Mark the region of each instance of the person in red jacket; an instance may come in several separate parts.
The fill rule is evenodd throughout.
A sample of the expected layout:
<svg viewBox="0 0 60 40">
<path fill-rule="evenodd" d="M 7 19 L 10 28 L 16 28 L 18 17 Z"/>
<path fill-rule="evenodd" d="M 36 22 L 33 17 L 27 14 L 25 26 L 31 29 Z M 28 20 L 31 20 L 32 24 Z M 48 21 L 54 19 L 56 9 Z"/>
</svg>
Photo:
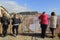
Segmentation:
<svg viewBox="0 0 60 40">
<path fill-rule="evenodd" d="M 44 38 L 46 33 L 46 31 L 48 24 L 48 16 L 44 11 L 38 18 L 40 22 L 39 22 L 41 25 L 41 31 L 42 29 L 41 33 L 41 37 Z"/>
</svg>

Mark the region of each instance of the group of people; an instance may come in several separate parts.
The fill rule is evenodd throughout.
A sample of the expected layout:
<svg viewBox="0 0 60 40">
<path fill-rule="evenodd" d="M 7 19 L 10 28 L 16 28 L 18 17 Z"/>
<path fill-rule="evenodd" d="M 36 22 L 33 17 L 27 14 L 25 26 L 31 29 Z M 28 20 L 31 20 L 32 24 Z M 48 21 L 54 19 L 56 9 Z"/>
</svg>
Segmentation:
<svg viewBox="0 0 60 40">
<path fill-rule="evenodd" d="M 10 23 L 10 19 L 5 15 L 2 15 L 4 16 L 0 18 L 0 22 L 2 23 L 2 37 L 5 37 L 7 34 L 7 30 Z M 12 24 L 13 28 L 12 26 L 12 31 L 14 36 L 18 35 L 18 27 L 21 22 L 21 21 L 17 14 L 14 14 L 13 18 L 12 19 Z M 16 30 L 16 34 L 15 31 L 14 30 Z"/>
<path fill-rule="evenodd" d="M 54 37 L 54 31 L 56 28 L 58 24 L 57 16 L 56 16 L 55 12 L 52 12 L 50 17 L 48 17 L 48 15 L 44 12 L 43 11 L 42 16 L 41 14 L 38 18 L 40 22 L 39 23 L 41 24 L 41 28 L 42 32 L 41 33 L 41 37 L 44 38 L 46 33 L 46 30 L 48 26 L 48 24 L 50 24 L 50 26 L 49 26 L 52 36 L 53 39 Z M 50 23 L 48 23 L 49 21 Z"/>
<path fill-rule="evenodd" d="M 41 33 L 41 37 L 44 38 L 46 34 L 46 30 L 48 26 L 48 22 L 50 21 L 50 28 L 52 35 L 52 39 L 54 36 L 54 31 L 56 28 L 57 23 L 58 23 L 56 14 L 54 13 L 56 12 L 52 12 L 50 17 L 48 17 L 48 15 L 44 12 L 38 17 L 39 23 L 41 26 L 41 31 L 42 29 Z M 21 19 L 17 16 L 19 15 L 15 14 L 14 15 L 12 19 L 12 26 L 13 24 L 12 31 L 14 36 L 18 35 L 18 27 L 21 22 Z M 2 15 L 4 16 L 0 18 L 1 20 L 2 25 L 3 23 L 2 29 L 3 27 L 2 35 L 4 38 L 7 34 L 8 25 L 10 24 L 10 19 L 5 16 L 7 15 Z M 15 31 L 14 30 L 16 30 L 16 34 Z"/>
</svg>

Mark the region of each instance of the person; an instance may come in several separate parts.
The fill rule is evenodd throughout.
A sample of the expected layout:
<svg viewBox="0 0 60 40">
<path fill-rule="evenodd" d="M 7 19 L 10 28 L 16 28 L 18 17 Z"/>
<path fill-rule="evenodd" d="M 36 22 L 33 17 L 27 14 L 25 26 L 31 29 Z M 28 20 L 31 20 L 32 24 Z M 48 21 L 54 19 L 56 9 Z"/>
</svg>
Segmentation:
<svg viewBox="0 0 60 40">
<path fill-rule="evenodd" d="M 4 38 L 7 34 L 8 24 L 9 26 L 10 22 L 9 18 L 5 15 L 3 13 L 3 16 L 1 18 L 1 22 L 3 25 L 2 24 L 2 28 L 3 32 L 2 30 L 2 35 Z"/>
<path fill-rule="evenodd" d="M 50 21 L 50 30 L 52 34 L 52 39 L 54 36 L 54 30 L 56 29 L 57 21 L 57 17 L 55 13 L 56 12 L 52 12 L 51 14 Z"/>
<path fill-rule="evenodd" d="M 12 26 L 13 24 L 12 31 L 14 36 L 17 36 L 18 34 L 18 27 L 21 22 L 21 20 L 16 13 L 15 15 L 14 13 L 14 17 L 12 19 Z M 14 29 L 15 30 L 16 28 L 16 35 L 15 33 Z"/>
<path fill-rule="evenodd" d="M 44 38 L 46 33 L 46 31 L 48 24 L 48 15 L 44 12 L 38 17 L 39 21 L 39 22 L 41 26 L 41 31 L 42 29 L 41 33 L 41 37 Z"/>
</svg>

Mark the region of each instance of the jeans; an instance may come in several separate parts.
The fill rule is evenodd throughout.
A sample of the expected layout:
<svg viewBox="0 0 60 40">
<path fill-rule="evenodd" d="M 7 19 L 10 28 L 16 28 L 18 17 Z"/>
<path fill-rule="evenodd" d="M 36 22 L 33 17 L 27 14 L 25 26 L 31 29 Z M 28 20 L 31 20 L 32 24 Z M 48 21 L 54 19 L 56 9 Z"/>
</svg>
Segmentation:
<svg viewBox="0 0 60 40">
<path fill-rule="evenodd" d="M 15 31 L 13 30 L 16 30 L 16 36 L 18 33 L 18 25 L 14 26 L 12 28 L 13 35 L 14 33 L 15 35 Z"/>
<path fill-rule="evenodd" d="M 8 25 L 3 25 L 2 28 L 3 29 L 2 33 L 5 37 L 6 36 L 8 27 Z"/>
<path fill-rule="evenodd" d="M 47 25 L 45 24 L 41 24 L 41 37 L 43 37 L 44 38 L 46 33 Z"/>
</svg>

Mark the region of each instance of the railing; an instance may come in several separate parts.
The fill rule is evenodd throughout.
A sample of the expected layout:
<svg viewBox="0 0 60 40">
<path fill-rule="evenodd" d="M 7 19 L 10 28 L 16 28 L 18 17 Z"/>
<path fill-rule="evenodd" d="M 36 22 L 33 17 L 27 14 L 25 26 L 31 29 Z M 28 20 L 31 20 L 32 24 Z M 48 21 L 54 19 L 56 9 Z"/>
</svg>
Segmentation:
<svg viewBox="0 0 60 40">
<path fill-rule="evenodd" d="M 24 18 L 24 19 L 20 25 L 19 26 L 18 32 L 21 33 L 41 33 L 41 30 L 40 25 L 38 21 L 39 20 L 31 20 L 33 19 L 30 17 L 27 18 L 28 17 Z M 10 33 L 8 34 L 12 33 L 12 24 L 11 23 L 12 21 L 10 19 L 10 23 L 8 28 L 7 33 Z M 2 34 L 2 24 L 0 22 L 0 34 Z M 59 28 L 58 27 L 55 31 L 57 34 L 59 32 Z M 46 33 L 50 33 L 49 27 L 48 26 L 47 31 Z M 30 18 L 31 18 L 30 20 L 29 18 Z"/>
</svg>

